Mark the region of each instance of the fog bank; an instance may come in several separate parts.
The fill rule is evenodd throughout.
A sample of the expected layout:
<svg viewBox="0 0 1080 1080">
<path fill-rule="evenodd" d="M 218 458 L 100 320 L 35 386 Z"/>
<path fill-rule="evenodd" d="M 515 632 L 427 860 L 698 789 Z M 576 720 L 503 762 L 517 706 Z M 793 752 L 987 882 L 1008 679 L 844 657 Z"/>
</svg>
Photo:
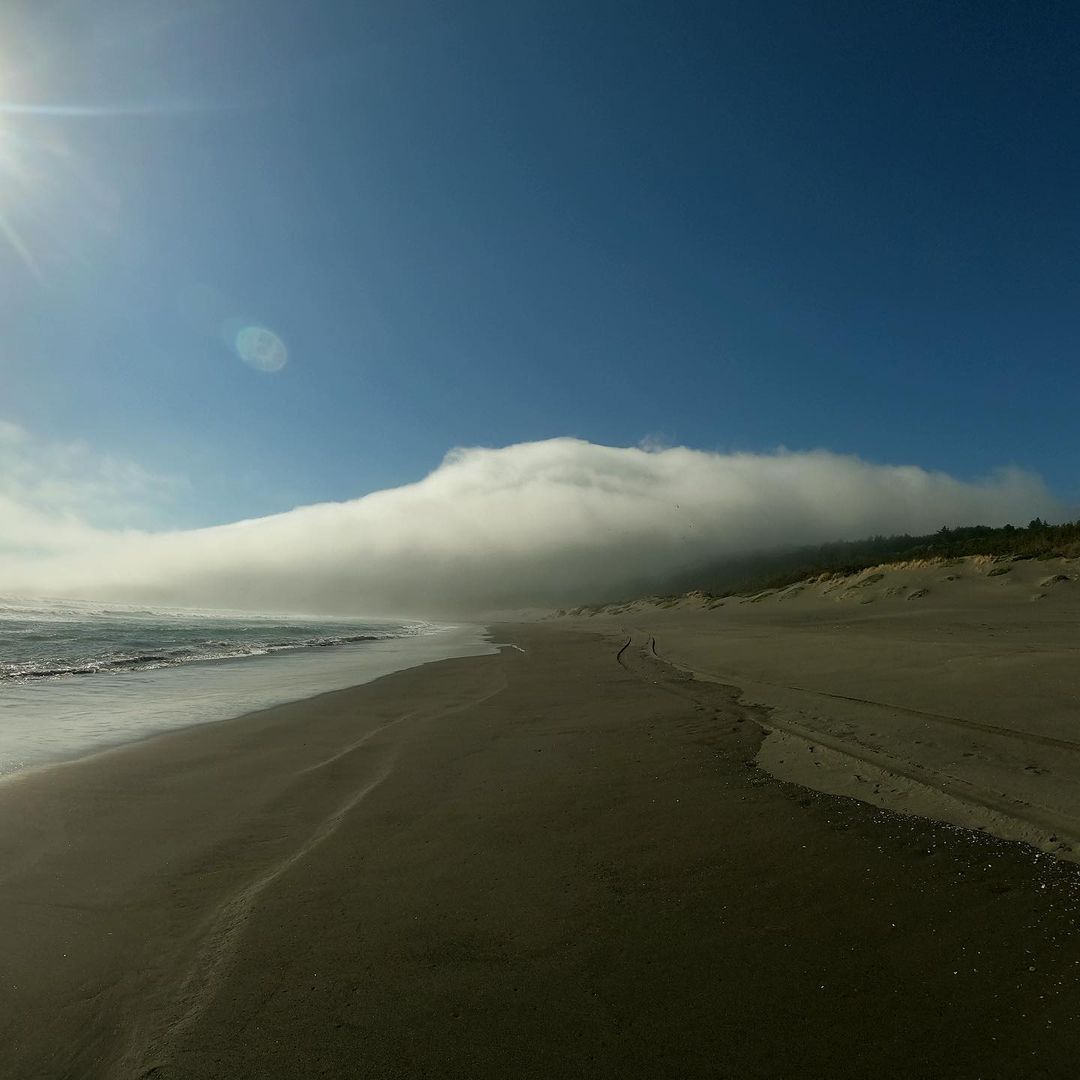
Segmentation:
<svg viewBox="0 0 1080 1080">
<path fill-rule="evenodd" d="M 1054 513 L 1056 504 L 1037 475 L 1005 468 L 974 484 L 912 466 L 883 466 L 823 451 L 764 454 L 721 454 L 682 448 L 613 448 L 562 437 L 496 449 L 457 449 L 421 481 L 344 502 L 306 506 L 272 516 L 204 529 L 154 533 L 93 528 L 71 515 L 0 504 L 0 593 L 54 595 L 201 606 L 335 613 L 466 615 L 521 605 L 559 605 L 604 600 L 729 556 L 881 533 L 932 532 L 944 525 L 1025 523 L 1033 516 Z"/>
</svg>

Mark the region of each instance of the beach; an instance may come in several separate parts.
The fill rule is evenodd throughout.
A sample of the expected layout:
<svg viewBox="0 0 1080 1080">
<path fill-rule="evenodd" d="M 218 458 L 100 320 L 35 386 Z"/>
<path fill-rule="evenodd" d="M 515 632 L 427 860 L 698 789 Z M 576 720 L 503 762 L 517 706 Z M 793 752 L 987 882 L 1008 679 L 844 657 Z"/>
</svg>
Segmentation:
<svg viewBox="0 0 1080 1080">
<path fill-rule="evenodd" d="M 892 810 L 927 816 L 1029 843 L 1063 859 L 1080 859 L 1080 586 L 1078 560 L 973 558 L 884 567 L 723 599 L 694 596 L 619 605 L 567 624 L 651 635 L 657 655 L 696 678 L 739 687 L 741 705 L 751 711 L 770 734 L 755 760 L 773 775 L 831 793 L 852 796 Z"/>
<path fill-rule="evenodd" d="M 0 259 L 4 312 L 0 392 L 0 1080 L 1080 1080 L 1080 514 L 1076 288 L 1078 12 L 1066 4 L 812 4 L 52 3 L 0 2 Z"/>
<path fill-rule="evenodd" d="M 716 664 L 716 652 L 691 623 L 723 612 L 633 612 L 492 627 L 499 654 L 439 661 L 318 697 L 159 736 L 62 765 L 27 771 L 0 785 L 0 906 L 3 922 L 0 1072 L 11 1077 L 716 1077 L 1063 1077 L 1073 1075 L 1080 952 L 1073 930 L 1080 892 L 1077 866 L 1020 843 L 804 787 L 757 766 L 769 717 L 732 685 L 691 674 L 663 658 L 665 645 L 682 660 Z"/>
</svg>

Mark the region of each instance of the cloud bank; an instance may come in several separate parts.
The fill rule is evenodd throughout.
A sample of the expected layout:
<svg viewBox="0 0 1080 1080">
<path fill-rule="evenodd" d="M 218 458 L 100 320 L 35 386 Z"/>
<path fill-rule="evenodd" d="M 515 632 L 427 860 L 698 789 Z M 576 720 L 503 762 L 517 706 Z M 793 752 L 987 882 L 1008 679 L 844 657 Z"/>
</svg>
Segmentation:
<svg viewBox="0 0 1080 1080">
<path fill-rule="evenodd" d="M 209 528 L 169 532 L 123 531 L 84 524 L 76 512 L 22 505 L 10 492 L 0 507 L 0 592 L 250 609 L 333 613 L 461 615 L 522 605 L 560 605 L 613 598 L 729 556 L 881 533 L 934 531 L 944 525 L 1021 523 L 1057 508 L 1038 476 L 1016 469 L 1001 470 L 977 483 L 909 466 L 883 466 L 823 451 L 725 455 L 683 448 L 614 448 L 563 437 L 494 449 L 455 449 L 430 475 L 415 483 L 345 502 L 307 506 L 272 516 Z M 8 535 L 11 521 L 20 535 Z"/>
</svg>

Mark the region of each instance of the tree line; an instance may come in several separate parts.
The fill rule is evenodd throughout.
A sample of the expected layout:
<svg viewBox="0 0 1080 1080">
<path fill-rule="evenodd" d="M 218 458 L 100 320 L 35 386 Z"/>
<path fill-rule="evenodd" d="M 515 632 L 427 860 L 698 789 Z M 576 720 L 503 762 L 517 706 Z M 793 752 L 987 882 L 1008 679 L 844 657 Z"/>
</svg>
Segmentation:
<svg viewBox="0 0 1080 1080">
<path fill-rule="evenodd" d="M 684 578 L 677 583 L 681 589 L 698 589 L 719 596 L 783 587 L 821 574 L 842 575 L 856 573 L 881 563 L 954 558 L 976 555 L 1031 558 L 1080 557 L 1080 520 L 1053 525 L 1036 516 L 1025 526 L 1006 525 L 999 527 L 976 525 L 953 528 L 943 527 L 935 533 L 924 535 L 879 535 L 855 541 L 838 541 L 765 555 L 757 555 L 728 561 Z"/>
</svg>

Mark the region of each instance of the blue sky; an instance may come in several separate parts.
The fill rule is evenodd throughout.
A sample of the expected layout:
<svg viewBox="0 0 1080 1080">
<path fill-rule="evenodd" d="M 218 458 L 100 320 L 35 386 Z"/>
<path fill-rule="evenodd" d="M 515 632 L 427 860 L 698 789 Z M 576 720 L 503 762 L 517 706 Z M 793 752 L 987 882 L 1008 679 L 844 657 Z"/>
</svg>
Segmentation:
<svg viewBox="0 0 1080 1080">
<path fill-rule="evenodd" d="M 0 417 L 54 443 L 77 444 L 176 479 L 153 521 L 191 527 L 361 495 L 422 477 L 454 446 L 497 446 L 564 435 L 624 447 L 648 439 L 724 452 L 822 449 L 975 477 L 1009 464 L 1040 472 L 1057 494 L 1076 501 L 1080 153 L 1076 63 L 1080 21 L 1068 4 L 378 3 L 107 3 L 5 4 L 0 20 L 0 210 L 9 242 L 0 242 Z M 276 373 L 252 369 L 227 346 L 222 327 L 266 325 L 288 345 L 289 363 Z"/>
</svg>

